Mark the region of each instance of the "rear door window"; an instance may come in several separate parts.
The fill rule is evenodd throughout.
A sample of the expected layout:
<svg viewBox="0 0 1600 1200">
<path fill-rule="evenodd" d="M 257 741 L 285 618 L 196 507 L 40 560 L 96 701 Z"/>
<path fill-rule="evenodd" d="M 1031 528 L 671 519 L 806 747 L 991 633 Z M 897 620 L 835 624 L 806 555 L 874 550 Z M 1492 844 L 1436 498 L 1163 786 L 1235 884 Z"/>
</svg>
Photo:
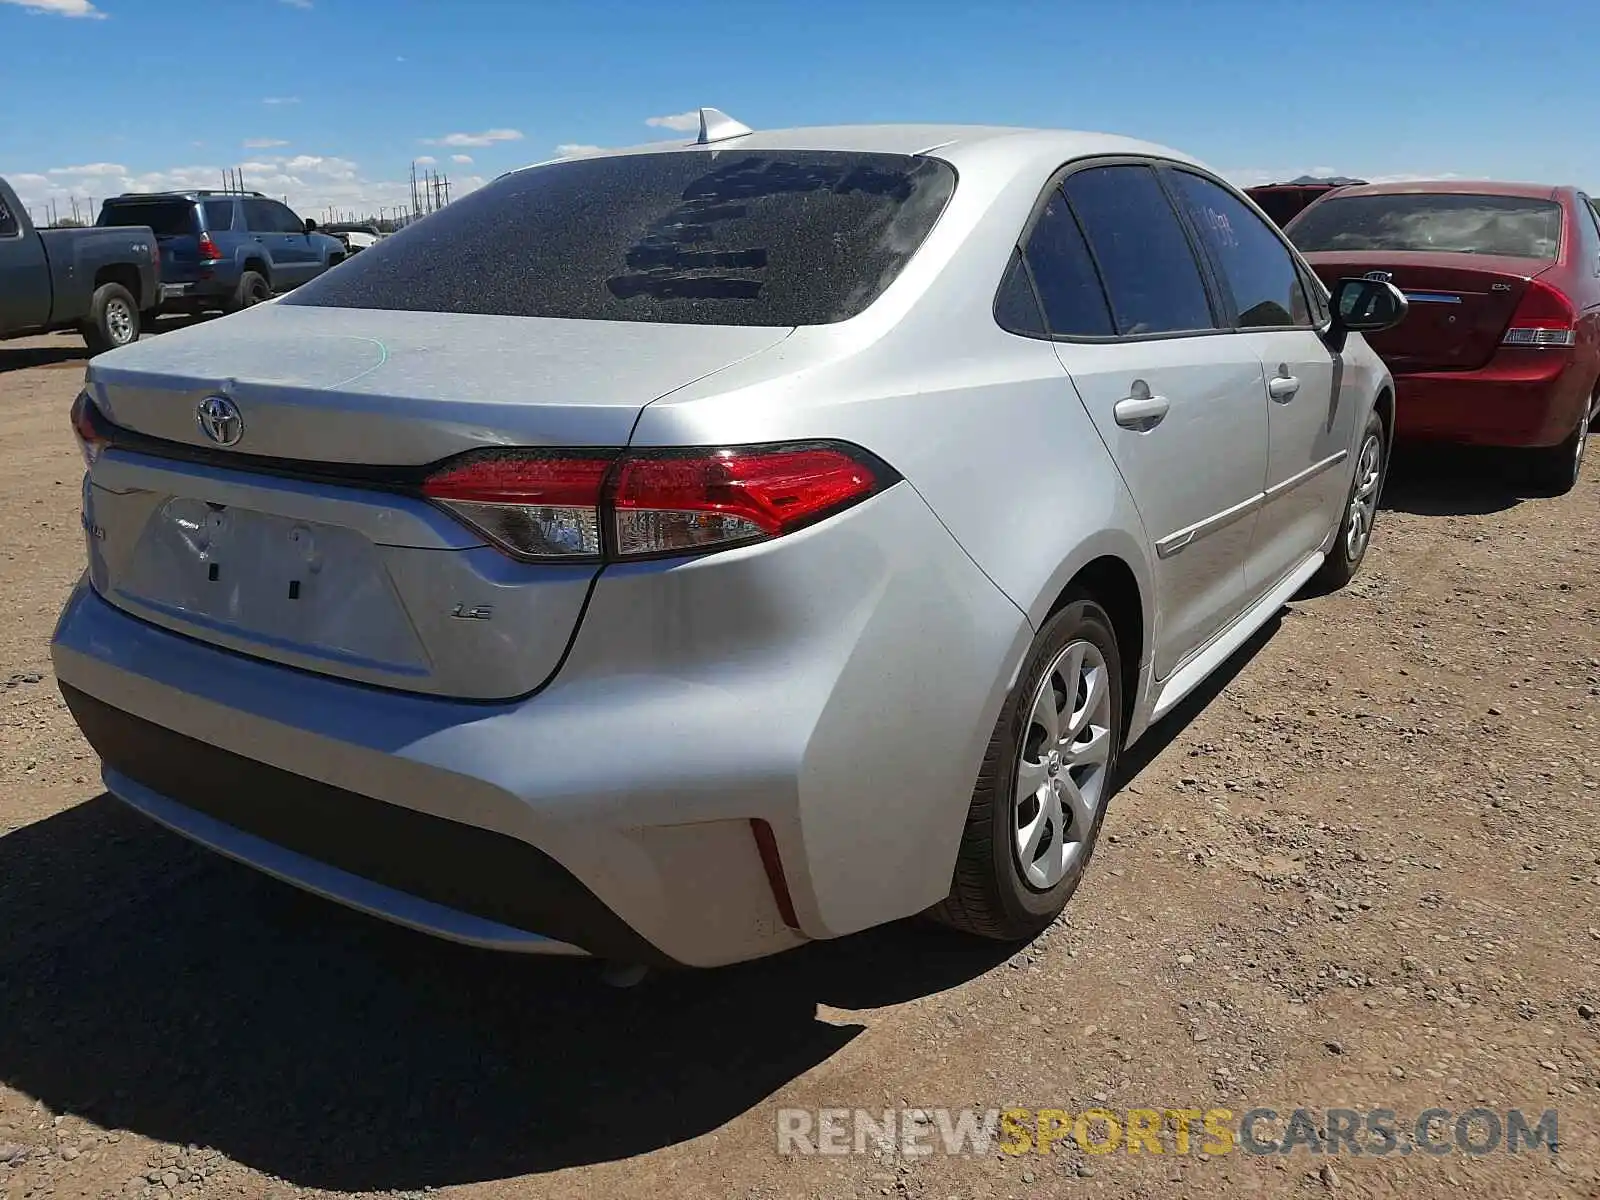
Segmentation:
<svg viewBox="0 0 1600 1200">
<path fill-rule="evenodd" d="M 254 199 L 245 199 L 242 203 L 247 228 L 252 232 L 261 233 L 279 232 L 278 218 L 275 211 L 278 206 L 264 200 Z"/>
<path fill-rule="evenodd" d="M 1292 241 L 1303 253 L 1389 251 L 1466 253 L 1550 260 L 1559 256 L 1562 210 L 1554 200 L 1511 196 L 1445 193 L 1397 193 L 1330 197 L 1308 209 L 1288 230 Z"/>
<path fill-rule="evenodd" d="M 1047 201 L 1028 240 L 1026 256 L 1051 332 L 1058 336 L 1109 337 L 1116 333 L 1108 303 L 1093 260 L 1077 221 L 1058 189 Z"/>
<path fill-rule="evenodd" d="M 1308 327 L 1312 322 L 1295 259 L 1279 237 L 1247 205 L 1217 183 L 1188 171 L 1174 170 L 1167 173 L 1231 293 L 1240 328 Z"/>
<path fill-rule="evenodd" d="M 206 201 L 204 205 L 205 218 L 208 231 L 212 233 L 225 232 L 232 230 L 234 215 L 234 201 Z"/>
<path fill-rule="evenodd" d="M 20 232 L 20 223 L 18 217 L 11 211 L 3 197 L 0 197 L 0 238 L 8 238 L 17 236 Z"/>
<path fill-rule="evenodd" d="M 1110 300 L 1117 332 L 1125 337 L 1209 330 L 1216 327 L 1206 286 L 1186 233 L 1153 170 L 1145 165 L 1115 165 L 1083 169 L 1068 176 L 1063 189 L 1081 224 Z"/>
<path fill-rule="evenodd" d="M 953 168 L 938 159 L 890 154 L 726 148 L 717 150 L 606 156 L 565 161 L 508 174 L 379 243 L 286 297 L 283 303 L 331 307 L 752 326 L 796 326 L 839 322 L 864 310 L 899 276 L 933 226 L 957 184 Z"/>
<path fill-rule="evenodd" d="M 1046 331 L 1039 304 L 1019 250 L 1015 251 L 997 296 L 995 307 L 995 317 L 998 324 L 1007 331 L 1021 335 L 1038 337 L 1045 335 Z"/>
<path fill-rule="evenodd" d="M 186 200 L 153 200 L 149 201 L 108 202 L 103 205 L 97 224 L 104 227 L 149 226 L 158 238 L 192 236 L 197 233 L 197 218 L 194 204 Z"/>
</svg>

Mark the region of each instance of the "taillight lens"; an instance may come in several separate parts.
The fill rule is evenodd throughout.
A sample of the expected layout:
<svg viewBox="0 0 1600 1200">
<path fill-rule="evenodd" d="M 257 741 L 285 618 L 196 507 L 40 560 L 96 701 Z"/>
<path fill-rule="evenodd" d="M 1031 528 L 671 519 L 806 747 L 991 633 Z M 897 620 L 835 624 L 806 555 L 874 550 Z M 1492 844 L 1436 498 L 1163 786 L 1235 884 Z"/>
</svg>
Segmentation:
<svg viewBox="0 0 1600 1200">
<path fill-rule="evenodd" d="M 525 561 L 625 560 L 690 554 L 775 538 L 833 514 L 883 489 L 898 476 L 859 449 L 837 445 L 811 443 L 768 447 L 620 452 L 501 450 L 475 453 L 446 466 L 425 481 L 423 493 L 510 555 Z"/>
<path fill-rule="evenodd" d="M 603 485 L 613 458 L 518 450 L 485 452 L 463 459 L 426 479 L 423 493 L 514 557 L 527 560 L 596 559 L 601 555 L 600 506 Z"/>
<path fill-rule="evenodd" d="M 623 558 L 685 553 L 705 548 L 765 539 L 787 533 L 873 493 L 879 484 L 875 473 L 865 463 L 836 447 L 806 447 L 627 457 L 620 462 L 612 498 L 616 554 Z"/>
<path fill-rule="evenodd" d="M 207 235 L 202 235 L 199 240 L 198 249 L 199 258 L 204 261 L 213 261 L 220 260 L 223 256 L 217 244 Z"/>
<path fill-rule="evenodd" d="M 74 433 L 87 467 L 92 467 L 111 439 L 100 427 L 98 413 L 87 391 L 78 393 L 71 410 L 71 421 Z"/>
<path fill-rule="evenodd" d="M 1563 293 L 1551 285 L 1536 280 L 1530 282 L 1502 339 L 1503 345 L 1539 348 L 1554 347 L 1570 347 L 1576 344 L 1577 313 L 1574 305 Z"/>
</svg>

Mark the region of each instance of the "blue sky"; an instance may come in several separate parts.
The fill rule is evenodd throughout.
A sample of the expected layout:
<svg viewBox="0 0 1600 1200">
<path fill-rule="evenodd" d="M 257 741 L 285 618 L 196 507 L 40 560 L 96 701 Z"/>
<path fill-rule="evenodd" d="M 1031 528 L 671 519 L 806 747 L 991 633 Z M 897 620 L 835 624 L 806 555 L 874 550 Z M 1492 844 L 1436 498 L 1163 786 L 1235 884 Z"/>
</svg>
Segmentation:
<svg viewBox="0 0 1600 1200">
<path fill-rule="evenodd" d="M 1554 0 L 1519 10 L 1501 0 L 1322 0 L 1113 0 L 1103 3 L 952 3 L 945 0 L 580 2 L 561 0 L 0 0 L 1 168 L 30 204 L 169 186 L 216 186 L 221 167 L 243 166 L 247 185 L 284 195 L 306 214 L 395 204 L 407 197 L 410 163 L 431 157 L 463 189 L 569 146 L 628 145 L 674 134 L 658 121 L 711 104 L 754 126 L 923 120 L 1055 126 L 1127 133 L 1187 150 L 1244 185 L 1316 170 L 1376 177 L 1456 175 L 1573 183 L 1600 193 L 1600 81 L 1593 0 Z"/>
</svg>

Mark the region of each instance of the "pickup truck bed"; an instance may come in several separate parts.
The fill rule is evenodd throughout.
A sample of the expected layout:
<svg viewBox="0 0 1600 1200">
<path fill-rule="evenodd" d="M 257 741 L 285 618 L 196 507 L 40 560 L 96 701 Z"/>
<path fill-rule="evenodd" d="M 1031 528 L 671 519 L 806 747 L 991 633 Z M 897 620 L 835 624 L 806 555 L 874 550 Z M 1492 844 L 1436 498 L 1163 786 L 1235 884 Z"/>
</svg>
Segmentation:
<svg viewBox="0 0 1600 1200">
<path fill-rule="evenodd" d="M 160 305 L 159 253 L 154 232 L 147 228 L 37 230 L 11 188 L 0 179 L 0 339 L 59 330 L 79 330 L 94 353 L 132 342 L 140 335 L 141 315 Z"/>
</svg>

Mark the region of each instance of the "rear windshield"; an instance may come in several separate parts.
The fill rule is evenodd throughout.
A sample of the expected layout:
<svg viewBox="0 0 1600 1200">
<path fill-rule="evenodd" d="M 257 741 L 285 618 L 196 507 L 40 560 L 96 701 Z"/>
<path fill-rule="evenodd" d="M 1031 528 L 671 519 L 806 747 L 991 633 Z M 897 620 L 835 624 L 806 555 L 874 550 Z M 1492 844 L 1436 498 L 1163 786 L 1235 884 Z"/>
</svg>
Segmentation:
<svg viewBox="0 0 1600 1200">
<path fill-rule="evenodd" d="M 1442 193 L 1331 197 L 1305 212 L 1287 232 L 1301 252 L 1336 251 L 1410 251 L 1468 253 L 1550 260 L 1558 257 L 1562 210 L 1555 201 L 1520 197 Z"/>
<path fill-rule="evenodd" d="M 501 178 L 390 237 L 287 296 L 282 303 L 310 306 L 656 322 L 770 326 L 827 324 L 859 314 L 894 280 L 924 239 L 954 190 L 954 170 L 936 159 L 880 154 L 725 149 L 580 159 L 525 170 Z"/>
<path fill-rule="evenodd" d="M 187 201 L 141 201 L 137 202 L 108 202 L 103 205 L 97 224 L 101 226 L 149 226 L 158 237 L 194 235 L 197 229 L 194 205 Z"/>
</svg>

